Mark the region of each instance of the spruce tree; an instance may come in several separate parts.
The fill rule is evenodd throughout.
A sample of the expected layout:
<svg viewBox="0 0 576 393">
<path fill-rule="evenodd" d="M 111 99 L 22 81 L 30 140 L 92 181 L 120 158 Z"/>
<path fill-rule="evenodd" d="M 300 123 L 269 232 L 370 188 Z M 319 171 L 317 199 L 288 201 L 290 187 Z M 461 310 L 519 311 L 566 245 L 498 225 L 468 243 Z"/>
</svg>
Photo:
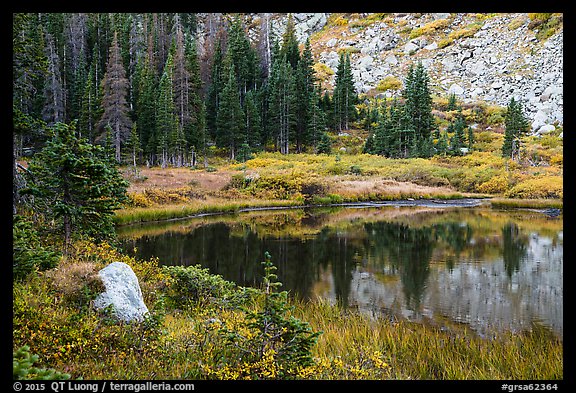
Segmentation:
<svg viewBox="0 0 576 393">
<path fill-rule="evenodd" d="M 529 125 L 528 121 L 524 115 L 521 103 L 512 97 L 508 103 L 505 119 L 505 128 L 504 143 L 502 147 L 502 156 L 504 157 L 513 159 L 518 158 L 520 149 L 520 138 L 529 131 Z"/>
<path fill-rule="evenodd" d="M 42 114 L 45 122 L 50 125 L 60 122 L 65 121 L 65 92 L 63 84 L 60 62 L 60 57 L 58 53 L 57 47 L 53 37 L 50 33 L 46 33 L 46 55 L 48 63 L 48 73 L 45 85 L 44 92 L 45 101 Z"/>
<path fill-rule="evenodd" d="M 445 156 L 447 152 L 449 147 L 448 144 L 448 137 L 446 131 L 442 132 L 441 133 L 436 145 L 436 154 L 443 156 Z"/>
<path fill-rule="evenodd" d="M 80 107 L 79 120 L 78 125 L 79 129 L 83 130 L 84 134 L 89 141 L 93 143 L 97 135 L 97 123 L 102 116 L 101 103 L 101 94 L 102 90 L 96 85 L 94 68 L 91 66 L 83 88 L 82 99 Z"/>
<path fill-rule="evenodd" d="M 128 164 L 133 166 L 134 176 L 138 175 L 137 174 L 137 164 L 139 160 L 140 155 L 142 151 L 139 135 L 137 131 L 137 124 L 135 121 L 132 126 L 131 131 L 125 146 L 124 155 L 125 156 L 124 161 Z"/>
<path fill-rule="evenodd" d="M 219 107 L 219 98 L 224 85 L 224 80 L 227 79 L 228 75 L 223 75 L 223 57 L 224 59 L 222 44 L 222 40 L 220 39 L 217 44 L 212 62 L 210 83 L 207 90 L 206 107 L 206 126 L 210 136 L 215 140 L 217 128 L 216 123 L 216 119 Z"/>
<path fill-rule="evenodd" d="M 273 58 L 273 63 L 271 73 L 269 80 L 269 109 L 268 113 L 269 127 L 276 146 L 282 154 L 288 154 L 291 137 L 294 135 L 296 124 L 296 94 L 294 73 L 290 64 L 284 54 Z"/>
<path fill-rule="evenodd" d="M 196 40 L 188 40 L 186 46 L 185 53 L 187 61 L 187 68 L 190 76 L 189 83 L 189 89 L 190 122 L 184 128 L 186 138 L 188 146 L 192 149 L 191 153 L 194 162 L 196 150 L 204 150 L 205 146 L 206 111 L 204 102 L 202 96 L 202 83 L 200 75 L 200 66 L 196 49 Z"/>
<path fill-rule="evenodd" d="M 77 138 L 74 125 L 58 123 L 53 127 L 53 136 L 47 143 L 43 150 L 33 156 L 28 168 L 29 180 L 28 192 L 34 195 L 34 208 L 44 213 L 47 222 L 53 221 L 57 226 L 57 230 L 63 235 L 65 252 L 74 235 L 89 235 L 101 240 L 114 236 L 113 213 L 126 199 L 127 182 L 123 180 L 117 169 L 115 162 L 106 158 L 102 147 L 88 143 L 86 139 Z"/>
<path fill-rule="evenodd" d="M 244 103 L 246 126 L 246 139 L 249 146 L 256 149 L 260 148 L 261 142 L 261 138 L 262 120 L 260 110 L 258 103 L 258 92 L 255 90 L 251 90 L 247 92 Z"/>
<path fill-rule="evenodd" d="M 467 131 L 467 139 L 468 149 L 471 153 L 475 141 L 474 137 L 473 128 L 470 126 L 468 126 Z"/>
<path fill-rule="evenodd" d="M 179 14 L 174 15 L 174 22 L 175 34 L 171 48 L 172 62 L 172 75 L 174 106 L 175 114 L 178 120 L 178 129 L 173 131 L 173 140 L 171 144 L 175 150 L 173 156 L 176 161 L 174 165 L 179 166 L 183 165 L 187 153 L 186 145 L 185 134 L 189 134 L 191 125 L 192 117 L 191 96 L 193 93 L 191 90 L 191 76 L 186 55 L 186 48 L 184 32 L 181 24 Z"/>
<path fill-rule="evenodd" d="M 450 141 L 450 154 L 455 155 L 461 155 L 462 153 L 461 148 L 465 147 L 464 146 L 465 140 L 465 130 L 464 132 L 466 126 L 465 121 L 460 111 L 456 118 L 451 124 L 451 130 L 454 132 Z"/>
<path fill-rule="evenodd" d="M 318 110 L 318 105 L 315 86 L 315 72 L 313 68 L 314 63 L 309 39 L 307 39 L 305 45 L 302 55 L 299 59 L 296 70 L 296 75 L 297 117 L 297 123 L 295 139 L 296 147 L 297 152 L 301 152 L 304 145 L 312 145 L 316 137 L 314 127 L 310 127 L 313 112 Z"/>
<path fill-rule="evenodd" d="M 171 55 L 168 55 L 162 76 L 159 83 L 158 90 L 156 117 L 157 147 L 156 153 L 159 157 L 160 162 L 162 167 L 166 167 L 171 159 L 173 152 L 180 149 L 179 146 L 175 146 L 179 141 L 178 119 L 175 110 L 173 94 L 173 60 Z"/>
<path fill-rule="evenodd" d="M 333 96 L 333 100 L 335 125 L 340 131 L 349 129 L 351 123 L 356 117 L 356 104 L 358 99 L 354 84 L 350 61 L 350 54 L 342 52 L 340 55 L 339 62 L 335 78 L 335 86 Z"/>
<path fill-rule="evenodd" d="M 320 154 L 331 154 L 332 148 L 332 144 L 331 140 L 329 136 L 325 131 L 320 138 L 317 148 L 317 153 Z"/>
<path fill-rule="evenodd" d="M 240 145 L 247 142 L 246 134 L 244 113 L 240 103 L 240 96 L 237 87 L 237 82 L 233 68 L 229 65 L 228 70 L 228 76 L 227 81 L 220 95 L 218 111 L 216 121 L 217 132 L 216 133 L 216 142 L 219 147 L 224 147 L 229 148 L 230 154 L 230 158 L 234 161 L 236 152 Z"/>
<path fill-rule="evenodd" d="M 102 81 L 102 87 L 103 91 L 102 102 L 103 114 L 97 126 L 104 128 L 107 124 L 112 128 L 114 136 L 115 156 L 116 160 L 120 163 L 121 157 L 121 145 L 126 139 L 131 128 L 132 122 L 129 116 L 129 109 L 127 100 L 128 92 L 128 82 L 122 60 L 120 46 L 119 48 L 117 33 L 115 32 L 109 55 L 106 72 Z"/>
<path fill-rule="evenodd" d="M 290 12 L 288 18 L 285 31 L 282 37 L 281 53 L 280 54 L 284 56 L 291 66 L 292 70 L 296 70 L 300 57 L 300 52 L 298 46 L 298 41 L 296 37 L 293 16 Z"/>
<path fill-rule="evenodd" d="M 405 100 L 405 109 L 411 122 L 411 128 L 414 132 L 414 138 L 416 138 L 416 143 L 410 143 L 410 145 L 419 146 L 429 138 L 431 132 L 434 127 L 434 120 L 432 114 L 432 100 L 430 90 L 428 85 L 429 79 L 426 70 L 420 61 L 416 66 L 412 65 L 410 67 L 405 82 L 405 88 L 403 92 L 403 96 Z"/>
<path fill-rule="evenodd" d="M 139 70 L 138 85 L 138 91 L 136 111 L 136 116 L 137 128 L 141 138 L 141 143 L 144 155 L 150 164 L 155 164 L 158 139 L 156 127 L 157 95 L 157 89 L 156 72 L 155 68 L 148 57 L 145 57 L 138 66 Z"/>
</svg>

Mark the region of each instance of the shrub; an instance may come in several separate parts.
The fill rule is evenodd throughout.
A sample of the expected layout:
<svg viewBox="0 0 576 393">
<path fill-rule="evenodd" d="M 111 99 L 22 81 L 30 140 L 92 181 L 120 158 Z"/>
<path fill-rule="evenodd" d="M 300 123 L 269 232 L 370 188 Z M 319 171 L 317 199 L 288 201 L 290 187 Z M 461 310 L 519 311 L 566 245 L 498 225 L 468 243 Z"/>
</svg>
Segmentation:
<svg viewBox="0 0 576 393">
<path fill-rule="evenodd" d="M 300 320 L 290 314 L 293 308 L 288 301 L 288 291 L 275 292 L 282 284 L 278 281 L 275 273 L 276 267 L 272 264 L 270 254 L 266 252 L 263 264 L 264 268 L 261 309 L 253 311 L 245 310 L 245 331 L 241 332 L 237 329 L 230 329 L 225 325 L 221 326 L 218 333 L 227 344 L 227 348 L 231 353 L 227 356 L 220 358 L 215 370 L 211 370 L 216 377 L 220 377 L 231 369 L 236 371 L 235 379 L 289 379 L 297 377 L 302 368 L 314 365 L 312 350 L 321 332 L 314 332 L 308 323 Z"/>
<path fill-rule="evenodd" d="M 32 366 L 39 360 L 39 356 L 30 353 L 30 347 L 26 345 L 20 348 L 15 352 L 13 352 L 13 380 L 66 380 L 71 378 L 70 374 L 62 373 L 53 369 L 40 368 Z"/>
<path fill-rule="evenodd" d="M 437 19 L 422 26 L 418 28 L 412 30 L 409 36 L 410 39 L 416 38 L 423 35 L 430 35 L 434 34 L 437 30 L 441 30 L 446 28 L 451 24 L 451 20 L 447 19 Z"/>
<path fill-rule="evenodd" d="M 32 223 L 23 217 L 18 215 L 14 216 L 13 227 L 13 279 L 22 279 L 37 269 L 41 271 L 53 268 L 57 265 L 60 255 L 51 249 L 42 245 L 39 236 Z"/>
<path fill-rule="evenodd" d="M 95 263 L 91 262 L 75 262 L 73 263 L 61 263 L 58 269 L 47 272 L 46 276 L 52 280 L 54 286 L 59 293 L 63 295 L 63 299 L 72 305 L 81 309 L 86 308 L 90 305 L 90 301 L 95 299 L 98 295 L 106 289 L 98 273 L 98 269 Z"/>
<path fill-rule="evenodd" d="M 504 196 L 510 198 L 533 199 L 558 198 L 563 198 L 563 178 L 560 176 L 549 176 L 545 177 L 530 178 L 521 182 L 520 182 L 504 194 Z"/>
<path fill-rule="evenodd" d="M 489 194 L 499 194 L 503 193 L 507 190 L 508 186 L 508 178 L 504 175 L 498 175 L 491 178 L 487 181 L 481 184 L 476 188 L 477 192 Z"/>
<path fill-rule="evenodd" d="M 167 294 L 167 300 L 175 307 L 184 309 L 197 302 L 208 304 L 209 301 L 222 300 L 232 297 L 235 284 L 225 280 L 219 275 L 211 275 L 208 268 L 203 268 L 199 265 L 194 266 L 169 266 L 163 267 L 171 278 Z"/>
<path fill-rule="evenodd" d="M 397 78 L 393 76 L 386 76 L 384 79 L 379 82 L 376 88 L 378 90 L 383 92 L 389 90 L 399 90 L 401 89 L 403 85 L 401 81 Z"/>
<path fill-rule="evenodd" d="M 149 207 L 153 205 L 153 202 L 149 200 L 149 198 L 145 195 L 141 193 L 130 192 L 126 195 L 128 196 L 128 200 L 125 204 L 126 206 L 131 207 Z"/>
</svg>

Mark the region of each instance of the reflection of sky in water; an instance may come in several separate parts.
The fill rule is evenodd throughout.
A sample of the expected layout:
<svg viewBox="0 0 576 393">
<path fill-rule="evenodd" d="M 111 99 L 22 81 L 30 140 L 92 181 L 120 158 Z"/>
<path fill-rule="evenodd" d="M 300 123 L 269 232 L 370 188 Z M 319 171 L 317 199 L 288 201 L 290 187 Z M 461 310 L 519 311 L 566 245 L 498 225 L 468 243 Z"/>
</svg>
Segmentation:
<svg viewBox="0 0 576 393">
<path fill-rule="evenodd" d="M 528 238 L 526 247 L 517 268 L 509 277 L 503 258 L 482 262 L 461 260 L 450 269 L 441 266 L 431 267 L 419 307 L 415 309 L 407 307 L 406 293 L 401 280 L 391 278 L 398 274 L 388 267 L 379 272 L 389 279 L 383 279 L 377 274 L 359 268 L 354 271 L 347 304 L 358 306 L 360 310 L 370 313 L 388 312 L 415 321 L 421 321 L 427 318 L 434 318 L 434 314 L 448 318 L 456 322 L 466 323 L 483 336 L 493 330 L 519 330 L 530 329 L 533 322 L 540 322 L 562 337 L 563 332 L 563 258 L 562 233 L 559 233 L 557 245 L 548 237 L 540 237 L 533 232 Z M 326 292 L 326 296 L 334 300 L 334 293 Z"/>
</svg>

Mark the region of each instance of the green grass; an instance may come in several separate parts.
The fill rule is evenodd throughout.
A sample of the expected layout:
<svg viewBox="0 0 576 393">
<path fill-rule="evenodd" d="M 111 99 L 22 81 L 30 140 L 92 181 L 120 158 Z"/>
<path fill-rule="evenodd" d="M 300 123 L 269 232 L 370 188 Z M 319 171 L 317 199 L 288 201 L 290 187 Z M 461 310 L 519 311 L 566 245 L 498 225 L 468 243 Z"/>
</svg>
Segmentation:
<svg viewBox="0 0 576 393">
<path fill-rule="evenodd" d="M 556 208 L 563 208 L 563 199 L 514 199 L 494 198 L 489 201 L 492 208 L 531 208 L 535 209 Z"/>
</svg>

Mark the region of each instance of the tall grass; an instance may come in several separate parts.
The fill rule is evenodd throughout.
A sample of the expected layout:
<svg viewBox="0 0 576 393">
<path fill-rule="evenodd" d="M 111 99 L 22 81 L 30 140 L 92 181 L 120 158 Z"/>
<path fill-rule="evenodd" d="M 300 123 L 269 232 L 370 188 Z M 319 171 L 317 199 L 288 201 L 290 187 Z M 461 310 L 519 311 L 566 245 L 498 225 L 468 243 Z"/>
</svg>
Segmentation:
<svg viewBox="0 0 576 393">
<path fill-rule="evenodd" d="M 554 380 L 563 378 L 563 355 L 562 342 L 544 329 L 535 325 L 531 331 L 520 333 L 505 332 L 488 339 L 480 337 L 467 328 L 452 330 L 413 322 L 376 318 L 353 312 L 346 312 L 335 306 L 320 302 L 299 304 L 297 309 L 299 317 L 309 322 L 313 329 L 323 331 L 316 348 L 316 355 L 322 359 L 340 357 L 344 363 L 352 364 L 358 359 L 368 359 L 371 353 L 380 353 L 385 362 L 389 365 L 388 379 L 430 379 L 453 380 L 510 379 L 545 379 Z M 317 378 L 330 378 L 335 376 L 330 371 Z"/>
<path fill-rule="evenodd" d="M 173 205 L 147 207 L 127 208 L 117 211 L 114 217 L 114 221 L 116 225 L 124 225 L 142 222 L 149 222 L 191 217 L 206 214 L 231 213 L 239 212 L 249 208 L 278 207 L 286 207 L 297 206 L 302 203 L 292 200 L 251 200 L 249 201 L 233 201 L 203 202 Z"/>
</svg>

